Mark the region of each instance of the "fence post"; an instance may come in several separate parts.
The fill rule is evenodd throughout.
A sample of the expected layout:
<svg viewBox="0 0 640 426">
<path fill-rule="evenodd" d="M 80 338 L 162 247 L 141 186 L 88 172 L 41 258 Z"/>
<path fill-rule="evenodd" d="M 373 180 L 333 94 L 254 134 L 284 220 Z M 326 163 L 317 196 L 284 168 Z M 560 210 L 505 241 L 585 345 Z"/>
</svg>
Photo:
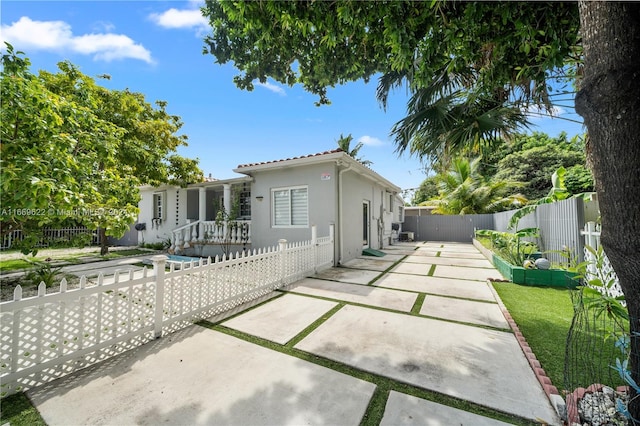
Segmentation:
<svg viewBox="0 0 640 426">
<path fill-rule="evenodd" d="M 596 223 L 592 221 L 588 222 L 587 221 L 586 228 L 587 228 L 585 234 L 587 237 L 587 244 L 595 250 L 598 248 L 599 244 L 596 231 Z"/>
<path fill-rule="evenodd" d="M 312 225 L 311 230 L 311 242 L 313 253 L 313 261 L 314 263 L 313 268 L 314 274 L 317 273 L 318 257 L 319 257 L 318 250 L 319 252 L 317 241 L 317 227 L 316 225 Z"/>
<path fill-rule="evenodd" d="M 280 262 L 280 280 L 281 284 L 285 284 L 285 269 L 286 271 L 285 264 L 285 252 L 287 243 L 287 239 L 281 239 L 279 240 L 278 241 L 278 247 Z"/>
<path fill-rule="evenodd" d="M 156 289 L 155 300 L 154 329 L 154 336 L 156 339 L 162 336 L 163 317 L 164 299 L 164 289 L 165 267 L 168 257 L 164 255 L 156 255 L 151 258 L 153 265 L 153 271 L 155 278 Z"/>
</svg>

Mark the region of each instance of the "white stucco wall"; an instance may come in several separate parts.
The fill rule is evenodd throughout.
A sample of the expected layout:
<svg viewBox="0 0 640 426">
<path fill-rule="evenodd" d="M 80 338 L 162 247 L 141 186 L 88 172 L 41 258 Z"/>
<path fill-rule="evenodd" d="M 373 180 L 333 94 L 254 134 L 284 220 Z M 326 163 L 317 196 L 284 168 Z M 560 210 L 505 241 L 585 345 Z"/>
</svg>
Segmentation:
<svg viewBox="0 0 640 426">
<path fill-rule="evenodd" d="M 145 243 L 156 243 L 168 239 L 171 235 L 172 230 L 186 222 L 187 204 L 187 197 L 186 190 L 178 187 L 170 186 L 162 186 L 157 188 L 144 188 L 140 190 L 141 199 L 138 205 L 140 211 L 137 223 L 146 223 L 146 229 L 141 236 L 140 233 L 138 240 L 141 244 L 143 238 Z M 154 212 L 153 197 L 154 193 L 162 193 L 165 198 L 165 212 L 163 220 L 157 227 L 153 225 Z"/>
<path fill-rule="evenodd" d="M 336 186 L 337 181 L 335 162 L 253 172 L 254 180 L 251 189 L 252 248 L 275 246 L 280 238 L 290 241 L 302 241 L 311 239 L 311 225 L 316 224 L 319 236 L 327 236 L 329 232 L 329 224 L 337 222 Z M 290 228 L 274 227 L 272 223 L 273 219 L 271 194 L 273 189 L 291 187 L 295 186 L 307 186 L 309 204 L 308 209 L 309 217 L 308 226 L 297 228 Z"/>
</svg>

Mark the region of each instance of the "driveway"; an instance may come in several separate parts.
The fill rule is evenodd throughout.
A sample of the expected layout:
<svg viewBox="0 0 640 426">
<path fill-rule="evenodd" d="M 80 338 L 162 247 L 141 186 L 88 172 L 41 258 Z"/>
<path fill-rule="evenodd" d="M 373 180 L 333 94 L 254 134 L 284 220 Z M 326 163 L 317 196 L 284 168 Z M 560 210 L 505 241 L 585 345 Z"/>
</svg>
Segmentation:
<svg viewBox="0 0 640 426">
<path fill-rule="evenodd" d="M 487 279 L 501 276 L 471 244 L 416 243 L 390 247 L 385 257 L 363 257 L 298 282 L 246 307 L 208 320 L 28 392 L 29 396 L 49 425 L 86 424 L 152 424 L 279 425 L 318 424 L 337 425 L 384 424 L 444 425 L 448 424 L 493 425 L 532 421 L 561 424 L 503 315 Z"/>
</svg>

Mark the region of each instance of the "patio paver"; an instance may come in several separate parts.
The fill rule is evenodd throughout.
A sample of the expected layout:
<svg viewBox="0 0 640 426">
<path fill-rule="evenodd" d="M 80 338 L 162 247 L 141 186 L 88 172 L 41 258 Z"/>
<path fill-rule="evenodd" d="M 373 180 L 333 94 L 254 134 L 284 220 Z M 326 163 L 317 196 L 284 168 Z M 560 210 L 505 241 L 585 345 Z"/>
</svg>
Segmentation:
<svg viewBox="0 0 640 426">
<path fill-rule="evenodd" d="M 222 323 L 225 326 L 259 337 L 282 344 L 286 343 L 328 311 L 335 307 L 338 303 L 291 294 L 287 294 L 270 302 Z"/>
<path fill-rule="evenodd" d="M 193 326 L 151 343 L 28 392 L 29 396 L 48 425 L 98 424 L 125 425 L 137 424 L 242 425 L 359 424 L 375 388 L 374 384 L 198 326 Z"/>
<path fill-rule="evenodd" d="M 438 265 L 435 269 L 433 276 L 454 278 L 472 280 L 485 281 L 490 278 L 502 279 L 501 274 L 495 269 L 451 266 L 443 265 Z"/>
<path fill-rule="evenodd" d="M 494 268 L 492 264 L 488 260 L 484 259 L 461 258 L 443 257 L 430 257 L 415 255 L 406 257 L 405 262 L 410 263 L 426 263 L 438 265 L 457 266 L 484 268 Z"/>
<path fill-rule="evenodd" d="M 361 284 L 365 285 L 380 275 L 381 271 L 372 271 L 353 269 L 348 268 L 334 267 L 335 268 L 330 268 L 315 275 L 315 277 L 327 280 L 339 281 L 356 284 Z"/>
<path fill-rule="evenodd" d="M 454 418 L 456 425 L 491 426 L 509 425 L 506 423 L 502 422 L 426 400 L 394 391 L 391 391 L 386 406 L 383 419 L 379 425 L 384 426 L 412 425 L 419 426 L 441 426 L 451 424 Z"/>
<path fill-rule="evenodd" d="M 471 299 L 491 301 L 495 301 L 493 294 L 486 282 L 437 277 L 422 276 L 394 273 L 387 273 L 385 276 L 373 283 L 373 285 L 383 287 L 441 295 L 461 297 Z"/>
<path fill-rule="evenodd" d="M 440 318 L 505 329 L 509 330 L 509 325 L 504 316 L 498 304 L 445 297 L 428 295 L 425 299 L 419 314 Z"/>
<path fill-rule="evenodd" d="M 311 278 L 307 278 L 299 281 L 291 285 L 287 290 L 294 292 L 340 300 L 407 312 L 411 310 L 418 294 L 379 288 L 372 286 L 353 285 L 315 279 Z"/>
<path fill-rule="evenodd" d="M 512 333 L 491 330 L 426 318 L 416 317 L 353 306 L 345 306 L 294 347 L 300 349 L 404 382 L 531 419 L 540 419 L 552 424 L 557 424 L 557 416 L 538 382 Z"/>
<path fill-rule="evenodd" d="M 383 271 L 389 268 L 394 262 L 388 260 L 384 260 L 384 258 L 356 258 L 344 263 L 343 267 L 359 269 L 374 271 Z"/>
</svg>

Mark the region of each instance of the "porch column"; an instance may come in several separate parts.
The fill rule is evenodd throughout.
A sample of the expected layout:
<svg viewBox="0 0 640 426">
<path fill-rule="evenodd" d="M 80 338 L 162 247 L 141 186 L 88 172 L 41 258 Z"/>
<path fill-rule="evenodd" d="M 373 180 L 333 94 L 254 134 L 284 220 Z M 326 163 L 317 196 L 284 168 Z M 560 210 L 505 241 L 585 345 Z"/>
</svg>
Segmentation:
<svg viewBox="0 0 640 426">
<path fill-rule="evenodd" d="M 223 184 L 223 205 L 225 214 L 224 215 L 225 219 L 223 223 L 223 239 L 228 242 L 230 237 L 229 232 L 229 216 L 231 212 L 231 184 Z"/>
<path fill-rule="evenodd" d="M 204 222 L 206 219 L 206 188 L 200 186 L 199 191 L 199 225 L 198 240 L 203 241 L 205 232 L 205 226 Z"/>
<path fill-rule="evenodd" d="M 223 184 L 223 205 L 226 215 L 229 215 L 231 212 L 231 185 L 229 184 Z"/>
</svg>

